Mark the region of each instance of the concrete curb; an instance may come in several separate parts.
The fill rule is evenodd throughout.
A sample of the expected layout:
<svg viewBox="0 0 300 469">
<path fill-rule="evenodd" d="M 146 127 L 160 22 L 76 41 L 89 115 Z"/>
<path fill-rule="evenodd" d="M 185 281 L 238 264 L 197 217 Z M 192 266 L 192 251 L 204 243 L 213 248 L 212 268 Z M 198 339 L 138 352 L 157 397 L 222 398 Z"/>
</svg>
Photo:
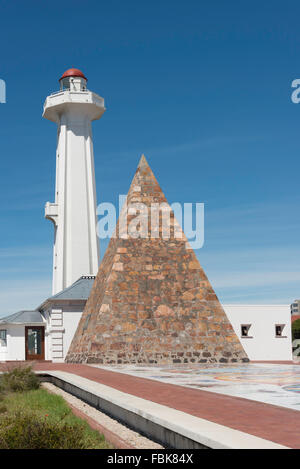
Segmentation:
<svg viewBox="0 0 300 469">
<path fill-rule="evenodd" d="M 237 430 L 202 419 L 178 410 L 119 391 L 113 388 L 71 373 L 55 371 L 38 372 L 43 381 L 48 381 L 52 383 L 86 402 L 90 405 L 102 411 L 138 432 L 168 448 L 187 449 L 204 449 L 208 448 L 217 449 L 287 449 L 287 447 Z"/>
</svg>

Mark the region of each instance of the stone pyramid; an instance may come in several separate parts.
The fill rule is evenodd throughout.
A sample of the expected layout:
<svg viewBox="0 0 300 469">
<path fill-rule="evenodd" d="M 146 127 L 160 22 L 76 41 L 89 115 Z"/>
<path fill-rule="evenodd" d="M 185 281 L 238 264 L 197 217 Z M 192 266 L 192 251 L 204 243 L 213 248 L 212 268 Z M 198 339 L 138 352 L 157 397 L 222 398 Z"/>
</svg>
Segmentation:
<svg viewBox="0 0 300 469">
<path fill-rule="evenodd" d="M 124 364 L 182 363 L 247 362 L 248 358 L 198 260 L 176 220 L 172 211 L 165 210 L 159 211 L 159 226 L 154 226 L 151 236 L 145 238 L 150 230 L 150 222 L 151 204 L 163 203 L 168 207 L 166 199 L 144 156 L 142 156 L 127 196 L 127 208 L 124 204 L 116 229 L 115 235 L 111 239 L 101 264 L 90 295 L 65 361 L 79 363 Z M 141 203 L 145 204 L 139 224 L 139 237 L 135 236 L 130 223 L 135 217 L 137 212 L 131 207 Z M 170 236 L 167 240 L 162 228 L 166 216 L 171 213 L 169 220 Z M 125 237 L 128 231 L 133 234 Z M 124 221 L 128 222 L 128 230 Z"/>
</svg>

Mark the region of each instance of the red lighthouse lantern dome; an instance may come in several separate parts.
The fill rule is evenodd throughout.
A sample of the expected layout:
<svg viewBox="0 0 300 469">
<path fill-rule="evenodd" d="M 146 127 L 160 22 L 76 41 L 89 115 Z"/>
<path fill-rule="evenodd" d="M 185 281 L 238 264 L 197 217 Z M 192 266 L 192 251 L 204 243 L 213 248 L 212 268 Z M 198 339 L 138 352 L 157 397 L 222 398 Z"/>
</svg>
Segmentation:
<svg viewBox="0 0 300 469">
<path fill-rule="evenodd" d="M 67 70 L 66 70 L 63 74 L 59 80 L 60 81 L 65 78 L 72 77 L 79 77 L 85 79 L 87 82 L 87 79 L 81 70 L 80 70 L 76 68 L 71 68 Z"/>
</svg>

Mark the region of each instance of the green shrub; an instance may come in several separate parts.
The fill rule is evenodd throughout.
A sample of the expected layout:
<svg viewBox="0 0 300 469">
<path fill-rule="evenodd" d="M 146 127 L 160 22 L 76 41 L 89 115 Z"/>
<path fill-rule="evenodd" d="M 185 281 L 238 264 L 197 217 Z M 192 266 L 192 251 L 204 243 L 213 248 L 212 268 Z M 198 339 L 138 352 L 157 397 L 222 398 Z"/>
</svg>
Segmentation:
<svg viewBox="0 0 300 469">
<path fill-rule="evenodd" d="M 0 403 L 0 414 L 5 413 L 7 411 L 7 407 L 3 404 Z"/>
<path fill-rule="evenodd" d="M 299 339 L 300 339 L 300 319 L 298 319 L 292 323 L 292 340 Z"/>
<path fill-rule="evenodd" d="M 36 413 L 32 412 L 17 411 L 15 414 L 3 414 L 0 418 L 0 449 L 78 449 L 93 448 L 93 443 L 88 441 L 84 433 L 84 426 L 79 423 L 70 424 L 62 421 L 54 422 L 47 419 L 47 416 L 42 417 Z"/>
<path fill-rule="evenodd" d="M 36 375 L 32 370 L 31 366 L 21 367 L 23 366 L 17 366 L 1 375 L 0 388 L 0 392 L 22 392 L 31 390 L 38 389 L 40 385 L 40 381 Z"/>
<path fill-rule="evenodd" d="M 0 449 L 49 449 L 102 449 L 111 448 L 111 446 L 99 432 L 91 429 L 87 422 L 75 416 L 72 412 L 70 408 L 61 396 L 50 393 L 44 389 L 36 389 L 24 392 L 7 392 L 4 396 L 4 400 L 0 404 L 0 408 L 3 404 L 3 413 L 0 409 Z"/>
</svg>

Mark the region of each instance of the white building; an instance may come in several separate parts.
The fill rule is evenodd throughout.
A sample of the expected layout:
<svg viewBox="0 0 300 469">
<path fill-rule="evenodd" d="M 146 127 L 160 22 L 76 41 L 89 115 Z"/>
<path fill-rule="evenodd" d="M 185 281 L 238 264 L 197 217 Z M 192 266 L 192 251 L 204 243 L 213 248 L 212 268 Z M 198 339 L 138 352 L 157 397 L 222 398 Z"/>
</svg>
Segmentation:
<svg viewBox="0 0 300 469">
<path fill-rule="evenodd" d="M 87 277 L 82 277 L 69 287 L 44 301 L 35 311 L 21 311 L 7 317 L 0 319 L 0 361 L 47 360 L 58 362 L 63 362 L 66 355 L 84 308 L 94 281 L 94 277 L 91 276 Z"/>
<path fill-rule="evenodd" d="M 255 361 L 288 361 L 292 360 L 291 315 L 289 305 L 252 305 L 230 304 L 224 304 L 223 307 L 228 317 L 250 360 Z"/>
<path fill-rule="evenodd" d="M 44 342 L 46 322 L 38 310 L 34 311 L 21 311 L 4 318 L 1 318 L 0 323 L 0 361 L 5 361 L 26 360 L 26 350 L 25 343 L 28 342 L 28 330 L 29 332 L 29 349 L 31 349 L 30 345 L 33 339 L 31 337 L 36 336 L 35 343 L 35 354 L 39 356 L 43 359 Z"/>
</svg>

